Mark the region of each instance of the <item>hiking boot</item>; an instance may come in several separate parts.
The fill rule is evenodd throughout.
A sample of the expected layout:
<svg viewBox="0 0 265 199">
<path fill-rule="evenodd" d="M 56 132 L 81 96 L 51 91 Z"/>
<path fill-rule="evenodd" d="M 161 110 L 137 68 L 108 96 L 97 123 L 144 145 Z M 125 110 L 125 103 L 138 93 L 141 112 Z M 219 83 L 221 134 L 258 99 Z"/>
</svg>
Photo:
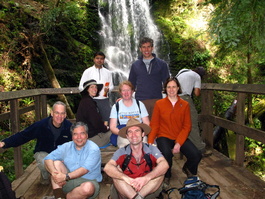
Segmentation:
<svg viewBox="0 0 265 199">
<path fill-rule="evenodd" d="M 45 180 L 41 174 L 40 177 L 40 184 L 45 185 L 49 185 L 50 183 L 50 178 L 46 179 Z"/>
<path fill-rule="evenodd" d="M 170 185 L 170 178 L 166 177 L 165 176 L 163 183 L 163 190 L 166 190 Z"/>
<path fill-rule="evenodd" d="M 212 151 L 211 149 L 203 149 L 202 151 L 201 149 L 202 157 L 206 157 L 211 156 L 213 152 Z"/>
</svg>

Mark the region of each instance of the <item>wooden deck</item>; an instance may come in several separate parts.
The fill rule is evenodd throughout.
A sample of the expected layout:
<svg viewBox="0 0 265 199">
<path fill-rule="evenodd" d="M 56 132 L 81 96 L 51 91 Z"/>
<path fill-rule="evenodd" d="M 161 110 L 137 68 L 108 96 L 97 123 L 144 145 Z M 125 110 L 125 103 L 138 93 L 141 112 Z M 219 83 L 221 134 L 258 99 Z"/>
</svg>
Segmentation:
<svg viewBox="0 0 265 199">
<path fill-rule="evenodd" d="M 214 151 L 213 155 L 209 157 L 203 158 L 199 166 L 198 176 L 204 181 L 209 184 L 213 184 L 219 185 L 221 189 L 219 199 L 228 199 L 232 198 L 247 199 L 265 199 L 265 182 L 260 179 L 245 168 L 235 166 L 232 161 L 223 155 L 216 151 Z M 40 173 L 34 161 L 25 171 L 23 175 L 12 183 L 12 186 L 16 193 L 17 197 L 23 196 L 27 199 L 41 199 L 45 196 L 52 196 L 52 189 L 50 185 L 43 186 L 39 183 Z M 181 171 L 184 161 L 177 156 L 175 156 L 172 170 L 173 174 L 173 178 L 171 181 L 171 186 L 180 188 L 186 176 Z M 104 180 L 100 183 L 101 189 L 98 199 L 107 199 L 112 180 L 103 173 Z M 107 148 L 102 151 L 102 163 L 107 162 L 113 153 L 113 148 Z M 181 199 L 180 195 L 176 189 L 170 195 L 170 199 Z"/>
</svg>

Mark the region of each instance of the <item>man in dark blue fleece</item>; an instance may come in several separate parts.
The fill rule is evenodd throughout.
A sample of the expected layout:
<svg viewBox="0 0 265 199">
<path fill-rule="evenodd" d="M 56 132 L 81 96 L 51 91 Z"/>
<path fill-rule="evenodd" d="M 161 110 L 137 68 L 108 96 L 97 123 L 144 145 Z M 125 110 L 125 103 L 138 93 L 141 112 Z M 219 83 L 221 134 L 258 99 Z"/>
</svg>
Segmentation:
<svg viewBox="0 0 265 199">
<path fill-rule="evenodd" d="M 17 147 L 26 143 L 31 140 L 36 139 L 36 145 L 34 151 L 34 157 L 36 161 L 41 172 L 41 176 L 40 180 L 41 184 L 49 184 L 49 174 L 45 168 L 43 159 L 51 152 L 57 148 L 57 146 L 72 140 L 71 131 L 70 133 L 71 122 L 65 119 L 66 117 L 66 105 L 62 102 L 59 101 L 54 104 L 51 112 L 51 116 L 48 117 L 34 123 L 22 131 L 15 134 L 5 139 L 0 142 L 0 147 L 3 148 Z"/>
<path fill-rule="evenodd" d="M 136 90 L 135 97 L 137 100 L 141 100 L 145 105 L 149 113 L 149 116 L 151 120 L 152 112 L 153 108 L 156 101 L 157 100 L 162 98 L 162 86 L 165 81 L 169 76 L 169 70 L 168 66 L 166 62 L 160 59 L 153 53 L 152 53 L 154 48 L 153 41 L 151 38 L 144 37 L 140 42 L 139 47 L 142 54 L 137 61 L 132 64 L 128 79 L 134 86 Z"/>
</svg>

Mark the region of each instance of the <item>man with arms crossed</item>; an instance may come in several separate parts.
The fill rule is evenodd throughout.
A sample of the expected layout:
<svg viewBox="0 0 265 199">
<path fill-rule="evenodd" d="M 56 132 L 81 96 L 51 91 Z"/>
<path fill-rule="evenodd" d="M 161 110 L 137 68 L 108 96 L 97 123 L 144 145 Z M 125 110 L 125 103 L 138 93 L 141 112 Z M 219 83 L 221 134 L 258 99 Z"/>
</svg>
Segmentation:
<svg viewBox="0 0 265 199">
<path fill-rule="evenodd" d="M 119 135 L 129 140 L 130 144 L 124 147 L 117 150 L 114 154 L 111 160 L 105 166 L 104 170 L 109 176 L 113 178 L 113 182 L 114 184 L 111 189 L 111 199 L 124 198 L 129 198 L 138 199 L 147 198 L 152 199 L 158 196 L 162 190 L 162 184 L 164 177 L 165 173 L 169 167 L 167 162 L 161 153 L 156 146 L 146 144 L 142 142 L 143 137 L 149 134 L 150 128 L 147 124 L 140 123 L 137 119 L 133 118 L 127 122 L 126 126 L 119 131 Z"/>
<path fill-rule="evenodd" d="M 72 138 L 73 141 L 64 144 L 60 146 L 55 150 L 45 157 L 45 164 L 47 169 L 51 175 L 51 179 L 53 190 L 54 195 L 56 199 L 65 199 L 63 198 L 72 199 L 79 199 L 96 198 L 99 192 L 99 184 L 102 180 L 101 169 L 101 161 L 100 150 L 98 146 L 93 142 L 88 139 L 88 128 L 86 124 L 82 122 L 77 122 L 71 126 Z"/>
</svg>

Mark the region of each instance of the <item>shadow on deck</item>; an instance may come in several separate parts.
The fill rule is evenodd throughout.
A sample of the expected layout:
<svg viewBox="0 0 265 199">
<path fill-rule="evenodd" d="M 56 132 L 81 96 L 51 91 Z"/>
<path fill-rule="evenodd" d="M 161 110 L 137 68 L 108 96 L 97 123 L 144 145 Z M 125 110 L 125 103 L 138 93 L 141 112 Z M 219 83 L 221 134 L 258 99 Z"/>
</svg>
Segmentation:
<svg viewBox="0 0 265 199">
<path fill-rule="evenodd" d="M 231 160 L 218 152 L 214 151 L 213 155 L 209 157 L 203 158 L 199 166 L 198 176 L 204 181 L 209 184 L 215 184 L 220 186 L 220 194 L 219 199 L 237 198 L 244 199 L 265 199 L 265 182 L 260 179 L 245 168 L 235 166 Z M 39 183 L 40 173 L 34 161 L 25 171 L 23 175 L 12 183 L 12 186 L 16 193 L 17 197 L 23 196 L 27 199 L 42 199 L 43 196 L 52 196 L 52 190 L 51 185 L 42 185 Z M 177 156 L 173 160 L 171 186 L 179 188 L 182 187 L 182 184 L 186 178 L 181 169 L 185 161 Z M 109 191 L 112 180 L 103 173 L 104 179 L 100 184 L 101 190 L 98 199 L 108 199 Z M 113 153 L 113 148 L 109 152 L 107 148 L 102 151 L 102 162 L 105 163 L 109 160 Z M 170 195 L 170 199 L 180 199 L 181 197 L 177 190 L 174 190 Z"/>
</svg>

